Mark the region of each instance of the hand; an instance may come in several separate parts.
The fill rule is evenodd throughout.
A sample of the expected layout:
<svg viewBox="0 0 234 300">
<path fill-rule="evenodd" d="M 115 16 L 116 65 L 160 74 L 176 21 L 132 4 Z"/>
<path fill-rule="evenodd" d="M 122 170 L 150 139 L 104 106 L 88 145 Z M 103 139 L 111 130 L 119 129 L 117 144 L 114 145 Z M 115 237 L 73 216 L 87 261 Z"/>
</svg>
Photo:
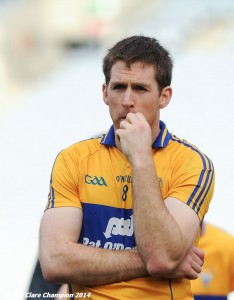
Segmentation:
<svg viewBox="0 0 234 300">
<path fill-rule="evenodd" d="M 143 114 L 138 112 L 139 113 L 128 113 L 125 120 L 121 121 L 120 128 L 115 131 L 116 135 L 119 140 L 122 153 L 127 157 L 130 163 L 132 163 L 136 160 L 142 160 L 142 157 L 146 157 L 147 155 L 152 156 L 151 150 L 152 142 L 151 130 L 150 126 L 145 118 Z"/>
<path fill-rule="evenodd" d="M 176 269 L 167 276 L 169 278 L 173 278 L 184 277 L 190 280 L 192 280 L 197 279 L 199 274 L 202 270 L 202 266 L 204 262 L 204 252 L 200 249 L 194 246 L 193 246 Z"/>
</svg>

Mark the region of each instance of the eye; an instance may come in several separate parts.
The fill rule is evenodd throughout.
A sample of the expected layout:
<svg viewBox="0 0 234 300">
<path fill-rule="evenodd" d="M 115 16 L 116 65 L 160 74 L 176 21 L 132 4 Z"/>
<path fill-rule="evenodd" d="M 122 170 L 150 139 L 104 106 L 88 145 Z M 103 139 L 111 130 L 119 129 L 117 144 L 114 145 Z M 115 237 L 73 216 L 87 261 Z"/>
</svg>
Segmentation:
<svg viewBox="0 0 234 300">
<path fill-rule="evenodd" d="M 113 90 L 121 90 L 126 88 L 126 85 L 122 84 L 117 84 L 113 86 Z"/>
<path fill-rule="evenodd" d="M 140 91 L 146 91 L 146 88 L 145 87 L 140 85 L 136 85 L 134 88 L 135 90 Z"/>
</svg>

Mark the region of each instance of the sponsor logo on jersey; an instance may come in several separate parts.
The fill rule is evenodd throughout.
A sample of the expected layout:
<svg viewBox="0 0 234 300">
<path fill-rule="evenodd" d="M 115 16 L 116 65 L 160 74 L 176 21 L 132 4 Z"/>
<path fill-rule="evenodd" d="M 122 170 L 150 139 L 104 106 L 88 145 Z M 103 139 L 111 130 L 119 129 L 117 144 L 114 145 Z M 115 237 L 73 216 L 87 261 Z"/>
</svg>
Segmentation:
<svg viewBox="0 0 234 300">
<path fill-rule="evenodd" d="M 119 218 L 121 219 L 114 217 L 110 218 L 109 220 L 105 231 L 104 234 L 107 239 L 111 237 L 112 237 L 112 235 L 131 236 L 133 235 L 133 216 L 131 215 L 129 219 Z"/>
<path fill-rule="evenodd" d="M 137 246 L 126 246 L 122 243 L 114 242 L 104 242 L 104 244 L 103 245 L 101 240 L 96 240 L 95 242 L 86 237 L 83 237 L 83 244 L 85 245 L 94 247 L 99 248 L 101 247 L 106 249 L 119 250 L 124 250 L 137 249 Z"/>
<path fill-rule="evenodd" d="M 93 204 L 82 202 L 83 214 L 83 224 L 80 236 L 78 242 L 88 246 L 92 246 L 98 248 L 103 248 L 115 250 L 128 249 L 136 249 L 136 243 L 134 235 L 133 220 L 134 218 L 132 209 L 120 208 L 113 207 L 105 205 L 97 204 Z"/>
<path fill-rule="evenodd" d="M 85 183 L 87 184 L 96 185 L 103 186 L 107 186 L 105 179 L 102 177 L 92 176 L 88 174 L 86 174 L 85 177 Z"/>
<path fill-rule="evenodd" d="M 117 176 L 116 177 L 116 181 L 122 183 L 132 183 L 132 176 L 130 175 L 119 175 Z"/>
</svg>

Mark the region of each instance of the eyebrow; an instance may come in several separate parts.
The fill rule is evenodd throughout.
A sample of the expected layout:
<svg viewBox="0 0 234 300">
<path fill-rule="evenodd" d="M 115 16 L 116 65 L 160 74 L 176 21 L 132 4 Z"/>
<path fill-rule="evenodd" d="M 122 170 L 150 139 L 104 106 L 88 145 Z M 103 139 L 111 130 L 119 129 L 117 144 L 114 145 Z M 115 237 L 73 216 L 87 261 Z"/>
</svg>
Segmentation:
<svg viewBox="0 0 234 300">
<path fill-rule="evenodd" d="M 134 87 L 135 86 L 141 86 L 147 88 L 151 87 L 150 86 L 150 85 L 144 82 L 139 82 L 141 81 L 132 83 L 130 84 Z M 127 85 L 127 83 L 123 81 L 112 81 L 114 82 L 110 82 L 110 86 L 112 87 L 116 85 Z"/>
</svg>

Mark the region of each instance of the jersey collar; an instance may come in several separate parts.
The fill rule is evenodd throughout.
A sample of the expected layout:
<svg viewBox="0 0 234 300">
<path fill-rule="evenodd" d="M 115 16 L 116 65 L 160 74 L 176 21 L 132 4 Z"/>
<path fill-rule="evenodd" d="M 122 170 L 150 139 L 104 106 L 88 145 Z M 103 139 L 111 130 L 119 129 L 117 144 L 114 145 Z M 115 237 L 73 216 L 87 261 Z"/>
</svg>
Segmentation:
<svg viewBox="0 0 234 300">
<path fill-rule="evenodd" d="M 160 132 L 158 136 L 152 145 L 152 148 L 165 148 L 167 145 L 171 137 L 171 135 L 168 131 L 166 125 L 163 121 L 160 121 Z M 100 143 L 104 145 L 116 147 L 115 141 L 115 137 L 114 126 L 112 125 L 108 132 L 105 134 L 103 136 Z"/>
</svg>

